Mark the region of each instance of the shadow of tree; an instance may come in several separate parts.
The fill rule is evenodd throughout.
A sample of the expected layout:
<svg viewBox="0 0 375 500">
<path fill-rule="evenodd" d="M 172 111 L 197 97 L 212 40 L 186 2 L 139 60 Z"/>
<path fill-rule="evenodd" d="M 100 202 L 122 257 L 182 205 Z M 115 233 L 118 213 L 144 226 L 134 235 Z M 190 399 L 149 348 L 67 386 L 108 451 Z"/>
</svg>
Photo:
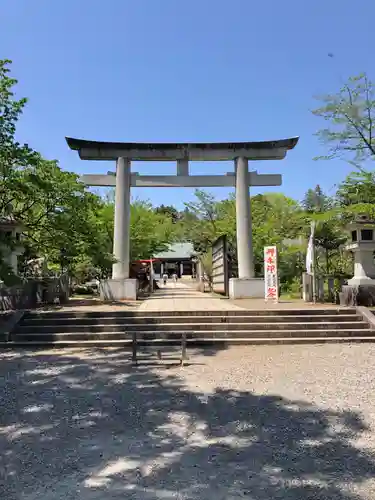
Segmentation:
<svg viewBox="0 0 375 500">
<path fill-rule="evenodd" d="M 79 349 L 66 352 L 2 352 L 0 363 L 2 409 L 0 419 L 1 476 L 0 497 L 8 500 L 61 499 L 163 499 L 178 498 L 196 500 L 249 498 L 259 500 L 282 498 L 288 500 L 313 499 L 358 500 L 357 486 L 375 477 L 375 458 L 372 453 L 352 444 L 367 428 L 358 413 L 329 411 L 301 401 L 291 401 L 276 395 L 259 395 L 249 392 L 217 389 L 211 393 L 194 391 L 186 386 L 179 370 L 174 371 L 144 363 L 135 368 L 131 366 L 128 353 L 121 350 Z"/>
</svg>

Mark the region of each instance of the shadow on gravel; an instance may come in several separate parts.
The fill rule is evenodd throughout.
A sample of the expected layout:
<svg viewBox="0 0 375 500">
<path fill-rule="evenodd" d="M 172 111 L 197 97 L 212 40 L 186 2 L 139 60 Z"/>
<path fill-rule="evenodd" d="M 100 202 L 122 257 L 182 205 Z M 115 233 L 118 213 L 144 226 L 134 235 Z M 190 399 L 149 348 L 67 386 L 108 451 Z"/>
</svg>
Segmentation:
<svg viewBox="0 0 375 500">
<path fill-rule="evenodd" d="M 375 477 L 375 462 L 372 454 L 351 444 L 366 428 L 358 413 L 327 411 L 300 401 L 290 401 L 277 396 L 265 396 L 248 392 L 217 390 L 207 395 L 185 387 L 180 369 L 166 371 L 162 364 L 157 368 L 142 364 L 136 368 L 131 366 L 128 353 L 121 350 L 79 349 L 68 352 L 3 352 L 0 359 L 1 397 L 0 431 L 1 469 L 0 498 L 11 500 L 135 499 L 150 500 L 159 499 L 222 500 L 245 498 L 260 500 L 280 499 L 289 500 L 356 500 L 360 498 L 353 492 L 355 485 Z"/>
</svg>

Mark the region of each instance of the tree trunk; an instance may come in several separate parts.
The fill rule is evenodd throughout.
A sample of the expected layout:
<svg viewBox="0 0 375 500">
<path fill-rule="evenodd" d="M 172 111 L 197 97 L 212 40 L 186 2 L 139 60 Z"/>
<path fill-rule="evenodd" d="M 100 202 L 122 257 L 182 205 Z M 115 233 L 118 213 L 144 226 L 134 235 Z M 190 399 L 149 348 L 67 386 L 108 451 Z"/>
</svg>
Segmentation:
<svg viewBox="0 0 375 500">
<path fill-rule="evenodd" d="M 330 273 L 330 262 L 329 258 L 330 259 L 329 251 L 330 250 L 326 249 L 326 271 L 328 276 Z"/>
</svg>

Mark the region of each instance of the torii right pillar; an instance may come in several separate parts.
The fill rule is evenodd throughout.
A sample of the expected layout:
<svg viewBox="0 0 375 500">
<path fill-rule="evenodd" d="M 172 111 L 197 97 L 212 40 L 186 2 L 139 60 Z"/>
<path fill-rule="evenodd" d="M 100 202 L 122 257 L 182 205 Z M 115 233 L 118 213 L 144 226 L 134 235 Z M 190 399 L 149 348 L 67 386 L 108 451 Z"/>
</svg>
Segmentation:
<svg viewBox="0 0 375 500">
<path fill-rule="evenodd" d="M 235 160 L 236 190 L 236 224 L 237 246 L 238 270 L 238 278 L 232 278 L 229 282 L 229 294 L 231 299 L 254 298 L 260 298 L 264 297 L 265 283 L 263 278 L 255 278 L 252 239 L 252 231 L 251 208 L 249 190 L 248 158 L 240 157 Z"/>
</svg>

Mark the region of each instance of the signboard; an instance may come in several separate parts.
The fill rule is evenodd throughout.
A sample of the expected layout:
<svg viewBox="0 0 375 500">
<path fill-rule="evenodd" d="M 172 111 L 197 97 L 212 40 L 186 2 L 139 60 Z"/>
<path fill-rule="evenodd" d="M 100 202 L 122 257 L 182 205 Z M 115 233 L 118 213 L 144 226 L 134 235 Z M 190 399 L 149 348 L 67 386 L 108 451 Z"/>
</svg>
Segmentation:
<svg viewBox="0 0 375 500">
<path fill-rule="evenodd" d="M 212 280 L 213 292 L 228 295 L 229 282 L 227 241 L 225 236 L 221 236 L 213 243 L 212 248 Z"/>
<path fill-rule="evenodd" d="M 270 246 L 264 248 L 264 264 L 265 286 L 265 300 L 273 300 L 278 303 L 278 284 L 277 261 L 277 250 L 276 246 Z"/>
</svg>

